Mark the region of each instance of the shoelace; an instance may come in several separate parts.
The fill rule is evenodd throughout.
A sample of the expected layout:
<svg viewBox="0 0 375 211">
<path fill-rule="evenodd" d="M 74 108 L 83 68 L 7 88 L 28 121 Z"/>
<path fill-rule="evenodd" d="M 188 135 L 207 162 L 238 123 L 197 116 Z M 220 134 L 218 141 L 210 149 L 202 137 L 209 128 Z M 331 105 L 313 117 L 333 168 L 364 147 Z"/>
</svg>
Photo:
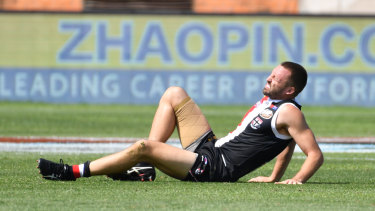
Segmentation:
<svg viewBox="0 0 375 211">
<path fill-rule="evenodd" d="M 65 171 L 65 165 L 63 159 L 60 158 L 60 165 L 62 166 L 56 166 L 57 168 L 56 169 L 57 171 L 56 172 L 59 177 L 63 176 L 62 175 Z"/>
</svg>

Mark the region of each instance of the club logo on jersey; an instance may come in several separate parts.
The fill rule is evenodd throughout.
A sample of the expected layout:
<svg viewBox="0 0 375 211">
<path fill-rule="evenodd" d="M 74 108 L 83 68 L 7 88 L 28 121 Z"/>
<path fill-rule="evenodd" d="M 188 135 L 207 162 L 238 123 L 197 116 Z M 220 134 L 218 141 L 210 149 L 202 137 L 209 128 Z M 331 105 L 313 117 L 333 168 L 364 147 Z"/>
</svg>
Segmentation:
<svg viewBox="0 0 375 211">
<path fill-rule="evenodd" d="M 259 115 L 264 119 L 270 119 L 273 115 L 273 114 L 272 110 L 271 110 L 267 108 L 266 109 L 262 111 Z"/>
<path fill-rule="evenodd" d="M 252 120 L 250 124 L 253 129 L 255 129 L 255 130 L 260 128 L 260 126 L 263 122 L 263 120 L 261 118 L 257 117 L 256 118 Z"/>
</svg>

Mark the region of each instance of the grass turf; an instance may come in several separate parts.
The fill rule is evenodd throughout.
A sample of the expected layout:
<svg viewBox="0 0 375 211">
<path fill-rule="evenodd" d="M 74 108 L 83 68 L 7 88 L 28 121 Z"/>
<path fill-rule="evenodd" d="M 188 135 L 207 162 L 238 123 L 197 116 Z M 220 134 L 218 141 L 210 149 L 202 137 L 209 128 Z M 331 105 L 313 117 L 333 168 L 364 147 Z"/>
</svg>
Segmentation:
<svg viewBox="0 0 375 211">
<path fill-rule="evenodd" d="M 61 136 L 116 137 L 147 137 L 149 132 L 156 106 L 122 105 L 96 105 L 76 104 L 72 105 L 66 104 L 19 103 L 9 102 L 0 102 L 0 132 L 1 136 Z M 317 137 L 331 137 L 335 136 L 344 137 L 358 137 L 375 136 L 375 130 L 373 130 L 375 115 L 375 108 L 345 107 L 304 107 L 303 110 L 305 114 L 307 121 Z M 202 111 L 206 116 L 212 127 L 215 133 L 219 137 L 224 136 L 235 128 L 249 108 L 249 106 L 201 106 Z M 175 133 L 173 136 L 178 137 Z"/>
<path fill-rule="evenodd" d="M 325 153 L 326 161 L 322 168 L 311 178 L 307 184 L 295 186 L 267 184 L 248 184 L 246 180 L 259 175 L 268 175 L 272 172 L 273 162 L 264 166 L 244 177 L 238 183 L 202 183 L 180 182 L 159 172 L 155 182 L 149 183 L 113 181 L 104 177 L 96 177 L 75 182 L 54 182 L 41 179 L 36 168 L 36 159 L 43 157 L 57 161 L 62 158 L 68 163 L 80 163 L 103 156 L 98 154 L 47 154 L 0 152 L 0 210 L 95 209 L 131 209 L 144 210 L 148 209 L 179 210 L 250 210 L 254 209 L 267 210 L 298 210 L 302 209 L 313 210 L 375 210 L 375 191 L 374 166 L 375 154 L 356 153 L 336 154 Z M 61 105 L 53 104 L 0 102 L 0 135 L 5 136 L 74 136 L 117 137 L 147 137 L 156 106 L 114 105 Z M 304 111 L 307 121 L 317 136 L 348 136 L 352 137 L 375 136 L 373 128 L 375 113 L 375 108 L 337 107 L 305 107 Z M 249 106 L 201 106 L 216 134 L 220 137 L 233 130 L 247 110 Z M 298 171 L 304 159 L 302 154 L 296 153 L 284 177 L 289 179 Z"/>
<path fill-rule="evenodd" d="M 113 181 L 103 176 L 81 179 L 74 182 L 56 182 L 42 179 L 38 173 L 35 160 L 41 156 L 54 160 L 59 160 L 61 156 L 68 163 L 81 162 L 103 156 L 98 154 L 65 154 L 59 155 L 53 154 L 19 153 L 1 152 L 0 157 L 1 172 L 0 177 L 0 210 L 66 210 L 70 209 L 79 210 L 119 209 L 128 210 L 255 210 L 375 210 L 375 188 L 374 167 L 375 154 L 357 153 L 339 154 L 326 153 L 326 161 L 323 167 L 305 185 L 282 185 L 245 183 L 249 178 L 261 175 L 268 175 L 272 172 L 273 162 L 266 165 L 244 177 L 235 183 L 204 183 L 182 182 L 169 177 L 158 171 L 156 182 L 129 182 Z M 297 153 L 292 160 L 284 178 L 291 177 L 299 168 L 303 161 L 303 154 Z"/>
</svg>

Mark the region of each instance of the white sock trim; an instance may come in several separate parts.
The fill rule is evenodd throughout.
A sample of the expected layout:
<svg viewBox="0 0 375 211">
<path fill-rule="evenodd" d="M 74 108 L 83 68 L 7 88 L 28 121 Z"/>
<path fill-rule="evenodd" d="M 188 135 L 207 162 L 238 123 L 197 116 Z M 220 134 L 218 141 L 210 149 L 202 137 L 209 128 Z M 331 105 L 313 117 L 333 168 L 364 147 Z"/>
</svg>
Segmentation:
<svg viewBox="0 0 375 211">
<path fill-rule="evenodd" d="M 84 164 L 80 164 L 79 167 L 80 176 L 83 177 L 84 171 Z"/>
</svg>

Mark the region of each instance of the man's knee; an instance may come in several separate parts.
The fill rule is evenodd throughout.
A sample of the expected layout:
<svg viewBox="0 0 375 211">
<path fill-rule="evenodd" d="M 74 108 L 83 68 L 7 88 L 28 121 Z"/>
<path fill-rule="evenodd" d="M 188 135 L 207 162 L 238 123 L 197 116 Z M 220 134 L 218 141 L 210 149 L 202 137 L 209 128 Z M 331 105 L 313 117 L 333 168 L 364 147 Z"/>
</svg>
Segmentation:
<svg viewBox="0 0 375 211">
<path fill-rule="evenodd" d="M 173 87 L 169 87 L 164 93 L 162 97 L 161 101 L 166 101 L 172 105 L 173 107 L 179 105 L 184 99 L 188 97 L 188 95 L 184 89 L 180 87 L 174 86 Z"/>
<path fill-rule="evenodd" d="M 153 163 L 153 150 L 157 148 L 160 143 L 155 141 L 143 140 L 138 140 L 132 147 L 132 153 L 134 153 L 133 156 L 136 160 L 143 162 L 146 162 Z"/>
<path fill-rule="evenodd" d="M 140 140 L 136 142 L 133 146 L 134 150 L 133 148 L 134 153 L 135 153 L 139 156 L 144 156 L 146 154 L 150 147 L 150 144 L 147 143 L 150 141 L 144 140 Z"/>
</svg>

